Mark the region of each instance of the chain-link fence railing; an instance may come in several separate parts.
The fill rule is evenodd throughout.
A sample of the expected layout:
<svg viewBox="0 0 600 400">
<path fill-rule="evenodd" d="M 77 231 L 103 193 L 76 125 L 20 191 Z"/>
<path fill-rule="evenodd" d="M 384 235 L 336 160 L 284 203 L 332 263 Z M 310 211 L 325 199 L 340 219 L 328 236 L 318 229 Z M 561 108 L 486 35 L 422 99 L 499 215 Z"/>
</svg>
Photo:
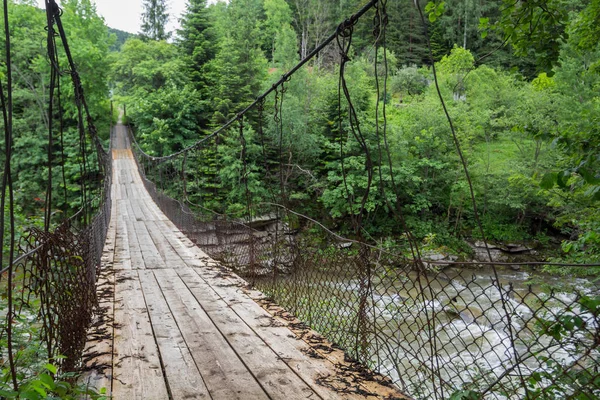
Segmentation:
<svg viewBox="0 0 600 400">
<path fill-rule="evenodd" d="M 251 283 L 362 363 L 390 377 L 405 392 L 416 398 L 477 398 L 510 399 L 525 398 L 554 399 L 571 398 L 592 399 L 600 396 L 600 293 L 591 281 L 553 277 L 527 267 L 527 262 L 498 265 L 491 263 L 472 264 L 411 258 L 404 253 L 341 238 L 314 221 L 282 207 L 264 208 L 260 217 L 234 219 L 207 211 L 189 201 L 195 173 L 185 170 L 202 156 L 202 152 L 188 153 L 185 160 L 151 160 L 138 150 L 135 154 L 147 189 L 165 214 L 194 242 L 212 257 L 235 270 Z"/>
<path fill-rule="evenodd" d="M 558 278 L 535 269 L 541 262 L 456 262 L 423 252 L 403 217 L 402 199 L 407 197 L 395 180 L 400 176 L 386 134 L 387 65 L 385 49 L 386 1 L 370 1 L 362 10 L 341 24 L 326 41 L 222 127 L 192 145 L 167 156 L 153 156 L 146 153 L 160 154 L 159 144 L 137 143 L 132 131 L 129 137 L 144 183 L 156 203 L 178 228 L 213 258 L 230 267 L 285 308 L 368 367 L 390 377 L 406 394 L 418 399 L 594 399 L 600 397 L 600 292 L 593 282 L 575 278 Z M 355 25 L 368 11 L 373 18 L 375 42 L 373 78 L 377 88 L 374 99 L 354 103 L 350 59 Z M 305 87 L 307 80 L 293 75 L 320 51 L 339 56 L 337 88 L 330 90 L 330 105 L 310 104 L 313 87 Z M 371 237 L 365 225 L 377 218 L 387 224 L 393 220 L 396 241 L 388 245 L 382 236 Z M 346 217 L 335 219 L 313 197 L 322 195 L 326 187 L 339 202 L 330 206 Z M 492 254 L 484 240 L 485 259 Z M 318 132 L 310 138 L 308 124 Z M 343 224 L 347 238 L 342 236 L 338 224 Z"/>
<path fill-rule="evenodd" d="M 65 372 L 67 378 L 79 367 L 96 302 L 96 282 L 101 266 L 101 257 L 110 219 L 112 170 L 111 157 L 104 149 L 87 106 L 81 81 L 71 55 L 61 20 L 62 12 L 53 0 L 47 0 L 46 5 L 47 26 L 40 26 L 40 31 L 46 30 L 50 80 L 48 91 L 47 147 L 40 146 L 40 151 L 46 150 L 47 158 L 40 166 L 39 174 L 47 179 L 44 196 L 41 221 L 20 221 L 17 225 L 13 181 L 13 157 L 20 155 L 18 146 L 13 143 L 12 121 L 11 84 L 1 86 L 5 133 L 2 152 L 2 244 L 0 280 L 0 363 L 1 375 L 0 388 L 4 396 L 28 396 L 28 392 L 18 392 L 21 386 L 40 376 L 40 381 L 53 378 L 40 372 L 48 370 L 52 375 Z M 73 84 L 76 117 L 69 117 L 64 110 L 59 88 L 63 75 Z M 73 177 L 66 178 L 65 137 L 79 146 L 71 162 L 78 171 Z M 5 1 L 4 16 L 6 39 L 7 75 L 11 74 L 9 16 Z M 68 68 L 58 66 L 59 54 L 67 58 Z M 50 386 L 45 386 L 35 393 L 42 396 Z M 55 385 L 56 393 L 68 390 Z M 59 53 L 57 44 L 60 40 L 63 48 Z M 63 201 L 57 206 L 56 197 Z"/>
</svg>

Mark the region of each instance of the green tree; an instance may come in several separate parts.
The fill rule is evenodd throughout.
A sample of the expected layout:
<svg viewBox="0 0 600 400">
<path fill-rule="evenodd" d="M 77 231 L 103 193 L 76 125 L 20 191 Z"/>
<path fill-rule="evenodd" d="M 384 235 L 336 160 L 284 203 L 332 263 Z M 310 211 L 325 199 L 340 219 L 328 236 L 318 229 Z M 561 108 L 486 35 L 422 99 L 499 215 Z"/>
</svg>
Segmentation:
<svg viewBox="0 0 600 400">
<path fill-rule="evenodd" d="M 154 155 L 167 155 L 184 147 L 192 142 L 198 137 L 200 129 L 197 116 L 206 113 L 199 93 L 189 81 L 186 72 L 184 60 L 179 55 L 178 47 L 164 41 L 143 41 L 139 39 L 129 39 L 123 46 L 121 52 L 113 56 L 112 77 L 115 83 L 115 93 L 117 100 L 127 103 L 129 120 L 139 129 L 139 135 L 146 150 Z"/>
<path fill-rule="evenodd" d="M 294 56 L 297 52 L 297 37 L 291 26 L 292 18 L 292 13 L 288 4 L 283 0 L 264 0 L 264 7 L 266 18 L 263 24 L 263 29 L 264 41 L 267 46 L 266 50 L 267 56 L 273 63 L 285 63 L 286 59 L 291 60 L 298 58 Z M 275 54 L 277 50 L 279 59 L 275 62 Z"/>
<path fill-rule="evenodd" d="M 209 17 L 209 12 L 206 5 L 206 0 L 189 0 L 185 13 L 181 19 L 181 29 L 177 31 L 179 36 L 178 43 L 188 58 L 186 61 L 186 66 L 191 80 L 199 90 L 206 90 L 207 79 L 206 78 L 205 66 L 215 55 L 216 38 Z"/>
<path fill-rule="evenodd" d="M 559 57 L 561 44 L 568 38 L 567 29 L 571 15 L 575 15 L 584 8 L 586 2 L 571 0 L 543 0 L 531 2 L 516 2 L 509 0 L 503 0 L 501 15 L 495 25 L 498 30 L 502 32 L 503 36 L 509 40 L 517 56 L 526 56 L 533 53 L 539 71 L 551 72 Z M 591 3 L 598 3 L 595 0 Z"/>
<path fill-rule="evenodd" d="M 387 3 L 387 10 L 389 17 L 389 23 L 387 27 L 386 38 L 386 43 L 388 50 L 392 51 L 397 57 L 399 66 L 418 66 L 429 62 L 429 58 L 425 33 L 418 11 L 414 4 L 414 0 L 401 0 Z"/>
<path fill-rule="evenodd" d="M 183 51 L 185 64 L 185 72 L 191 83 L 197 91 L 203 112 L 197 115 L 197 121 L 199 126 L 203 128 L 207 127 L 212 114 L 212 110 L 210 105 L 212 94 L 212 83 L 209 78 L 208 63 L 215 57 L 217 44 L 216 39 L 216 33 L 210 21 L 210 14 L 205 0 L 190 0 L 187 5 L 186 11 L 181 20 L 181 29 L 177 31 L 179 36 L 178 44 Z"/>
<path fill-rule="evenodd" d="M 48 78 L 50 70 L 46 51 L 39 43 L 45 43 L 47 33 L 43 28 L 46 24 L 46 12 L 28 4 L 9 3 L 9 16 L 12 29 L 12 43 L 14 50 L 12 62 L 14 74 L 13 92 L 15 141 L 14 145 L 15 197 L 24 214 L 33 217 L 40 213 L 47 189 L 48 164 L 47 159 L 48 128 L 49 118 L 47 109 L 49 88 Z M 90 112 L 102 137 L 108 138 L 110 117 L 109 109 L 107 72 L 108 68 L 107 53 L 112 41 L 102 20 L 97 14 L 94 5 L 88 0 L 69 0 L 62 3 L 62 21 L 68 36 L 71 52 L 76 62 Z M 61 108 L 58 107 L 58 91 L 55 92 L 54 120 L 62 119 L 62 123 L 54 123 L 54 134 L 53 189 L 56 209 L 62 211 L 80 207 L 80 184 L 91 176 L 82 176 L 77 155 L 79 143 L 79 137 L 73 87 L 69 75 L 61 77 Z M 67 63 L 66 56 L 59 42 L 58 62 L 62 70 L 66 69 Z M 59 219 L 65 214 L 56 211 L 55 218 Z M 65 143 L 63 150 L 58 143 Z M 5 39 L 0 39 L 3 46 Z M 93 165 L 93 157 L 89 160 Z M 64 179 L 62 173 L 64 167 Z"/>
<path fill-rule="evenodd" d="M 338 18 L 338 8 L 335 2 L 330 1 L 308 0 L 293 0 L 290 5 L 293 12 L 294 26 L 300 40 L 300 58 L 305 58 L 316 46 L 322 42 L 335 26 Z M 347 7 L 344 11 L 349 14 Z M 347 4 L 347 2 L 342 3 Z"/>
<path fill-rule="evenodd" d="M 214 83 L 213 102 L 215 111 L 213 122 L 217 124 L 221 124 L 230 118 L 258 95 L 266 72 L 267 62 L 261 48 L 261 30 L 262 2 L 257 0 L 232 0 L 228 5 L 225 17 L 229 28 L 225 36 L 220 39 L 220 45 L 215 59 L 210 62 L 210 69 Z"/>
<path fill-rule="evenodd" d="M 144 10 L 142 14 L 142 22 L 140 35 L 146 39 L 157 40 L 167 40 L 171 35 L 171 33 L 166 31 L 166 25 L 169 19 L 169 15 L 167 12 L 167 7 L 166 0 L 144 0 L 143 3 Z"/>
<path fill-rule="evenodd" d="M 115 35 L 116 39 L 114 43 L 109 50 L 114 51 L 119 51 L 123 45 L 129 37 L 133 36 L 133 34 L 113 28 L 108 27 L 108 30 L 111 35 Z"/>
</svg>

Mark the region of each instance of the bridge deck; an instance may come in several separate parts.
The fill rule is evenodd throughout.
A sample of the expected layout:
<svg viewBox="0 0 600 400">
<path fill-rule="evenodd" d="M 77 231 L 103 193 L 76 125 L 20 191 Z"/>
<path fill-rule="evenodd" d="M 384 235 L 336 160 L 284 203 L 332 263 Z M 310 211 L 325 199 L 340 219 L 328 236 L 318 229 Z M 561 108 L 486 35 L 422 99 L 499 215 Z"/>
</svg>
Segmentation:
<svg viewBox="0 0 600 400">
<path fill-rule="evenodd" d="M 343 367 L 331 359 L 315 355 L 314 350 L 291 330 L 252 299 L 258 293 L 245 289 L 245 282 L 213 261 L 173 225 L 154 203 L 143 185 L 130 149 L 127 148 L 124 127 L 117 126 L 117 142 L 122 144 L 113 150 L 113 201 L 111 221 L 103 261 L 105 266 L 99 288 L 101 313 L 94 334 L 88 344 L 88 366 L 92 371 L 88 376 L 91 385 L 105 388 L 117 399 L 287 399 L 393 398 L 397 393 L 373 381 L 357 382 L 355 376 L 342 373 Z"/>
</svg>

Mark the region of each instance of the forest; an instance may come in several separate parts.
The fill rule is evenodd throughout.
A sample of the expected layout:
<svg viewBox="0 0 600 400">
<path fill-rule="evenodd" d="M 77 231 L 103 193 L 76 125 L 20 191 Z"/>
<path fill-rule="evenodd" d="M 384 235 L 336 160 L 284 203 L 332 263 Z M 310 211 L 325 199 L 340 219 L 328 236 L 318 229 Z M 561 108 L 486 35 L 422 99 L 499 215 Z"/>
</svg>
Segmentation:
<svg viewBox="0 0 600 400">
<path fill-rule="evenodd" d="M 469 169 L 484 228 L 491 241 L 524 242 L 543 249 L 548 258 L 579 263 L 598 263 L 600 255 L 598 120 L 598 29 L 595 24 L 600 8 L 598 1 L 547 1 L 545 6 L 512 6 L 506 1 L 455 0 L 422 4 L 428 26 L 424 26 L 412 0 L 400 0 L 387 3 L 386 64 L 386 100 L 390 152 L 409 229 L 419 238 L 458 254 L 468 249 L 463 240 L 476 240 L 478 236 L 466 182 L 433 81 L 432 66 L 435 62 L 440 85 Z M 191 0 L 177 33 L 163 30 L 168 17 L 164 1 L 146 1 L 142 33 L 133 35 L 108 29 L 88 0 L 68 0 L 62 4 L 87 95 L 99 132 L 107 138 L 111 99 L 117 108 L 126 105 L 127 120 L 135 129 L 143 147 L 150 155 L 164 156 L 190 145 L 236 114 L 315 47 L 362 4 L 356 1 L 266 0 L 241 0 L 207 5 L 206 1 Z M 337 49 L 330 45 L 289 83 L 283 108 L 285 129 L 291 140 L 290 161 L 308 174 L 292 183 L 290 197 L 309 215 L 317 216 L 342 234 L 349 234 L 352 211 L 341 188 L 339 163 L 330 157 L 336 146 Z M 26 1 L 10 4 L 14 28 L 16 85 L 15 102 L 17 170 L 15 194 L 22 226 L 39 223 L 45 190 L 40 169 L 45 119 L 42 109 L 48 83 L 41 76 L 48 67 L 42 47 L 44 13 Z M 357 26 L 347 75 L 360 113 L 366 115 L 375 108 L 374 55 L 370 12 Z M 197 198 L 208 210 L 235 213 L 243 202 L 233 171 L 214 157 L 199 168 L 211 189 Z M 378 240 L 400 243 L 402 231 L 392 220 L 381 196 L 373 195 L 368 199 L 368 233 Z M 67 194 L 64 207 L 76 207 L 78 170 L 68 165 L 65 179 L 55 179 Z M 362 155 L 348 142 L 349 184 L 360 192 Z M 253 196 L 264 197 L 266 189 L 261 182 L 252 182 Z M 266 125 L 266 136 L 275 140 L 276 125 Z M 264 161 L 255 156 L 253 168 L 260 169 Z M 66 110 L 66 130 L 74 111 Z M 374 126 L 373 118 L 368 116 L 363 126 Z M 218 152 L 227 153 L 227 143 Z M 75 140 L 66 133 L 64 140 Z"/>
<path fill-rule="evenodd" d="M 413 240 L 429 253 L 449 255 L 460 261 L 473 259 L 473 245 L 482 239 L 499 246 L 523 246 L 533 251 L 533 260 L 556 264 L 539 268 L 555 276 L 585 276 L 590 283 L 598 277 L 600 257 L 600 0 L 546 0 L 542 1 L 480 0 L 387 0 L 383 16 L 371 8 L 350 30 L 351 44 L 342 55 L 335 43 L 329 44 L 263 102 L 261 108 L 248 113 L 238 133 L 235 127 L 198 151 L 187 171 L 164 183 L 162 189 L 174 195 L 182 189 L 181 178 L 189 181 L 187 199 L 193 211 L 239 220 L 267 215 L 273 191 L 285 193 L 286 207 L 319 223 L 331 233 L 408 255 Z M 107 27 L 90 0 L 63 0 L 60 7 L 89 108 L 90 116 L 108 149 L 111 127 L 120 118 L 131 127 L 140 146 L 151 157 L 166 157 L 198 142 L 232 119 L 338 29 L 339 24 L 366 4 L 362 0 L 237 0 L 223 1 L 189 0 L 185 14 L 168 16 L 168 0 L 144 0 L 143 28 L 136 35 Z M 65 78 L 52 96 L 48 77 L 51 66 L 46 47 L 46 13 L 31 0 L 8 1 L 11 32 L 14 133 L 12 162 L 16 233 L 47 225 L 56 226 L 83 206 L 85 187 L 100 191 L 96 172 L 82 170 L 80 124 L 73 84 Z M 44 368 L 55 369 L 24 339 L 22 360 L 25 378 Z M 46 137 L 50 120 L 60 118 L 60 146 L 50 146 Z M 3 225 L 3 258 L 10 247 L 9 223 Z M 171 33 L 164 29 L 169 18 L 180 18 L 180 29 Z M 50 96 L 60 99 L 54 116 L 48 116 L 47 103 Z M 353 103 L 341 106 L 342 87 L 348 86 Z M 37 333 L 37 327 L 24 323 L 22 338 Z M 6 63 L 0 64 L 0 83 L 6 91 Z M 392 204 L 401 206 L 404 224 L 399 223 Z M 63 50 L 57 51 L 57 64 L 68 64 Z M 387 132 L 383 159 L 379 134 Z M 44 207 L 54 192 L 53 209 Z M 8 371 L 2 369 L 3 385 L 8 381 Z M 350 134 L 360 124 L 361 137 Z M 0 297 L 0 309 L 5 309 L 6 298 Z M 7 155 L 0 152 L 2 169 Z M 6 203 L 3 216 L 10 214 Z"/>
<path fill-rule="evenodd" d="M 469 250 L 464 241 L 478 238 L 468 187 L 436 89 L 431 66 L 435 63 L 442 93 L 466 159 L 487 240 L 503 242 L 524 242 L 543 251 L 546 258 L 579 263 L 598 263 L 600 246 L 598 210 L 600 176 L 598 170 L 598 32 L 595 23 L 600 7 L 597 1 L 548 1 L 546 7 L 526 6 L 516 9 L 512 2 L 463 0 L 422 3 L 427 27 L 411 0 L 387 2 L 386 65 L 375 70 L 371 12 L 356 26 L 346 75 L 367 137 L 367 145 L 375 148 L 373 114 L 380 93 L 376 92 L 375 74 L 386 75 L 387 128 L 393 173 L 409 229 L 420 241 L 459 254 Z M 111 53 L 111 83 L 115 102 L 127 104 L 128 122 L 134 126 L 143 149 L 152 156 L 165 156 L 190 145 L 235 115 L 335 30 L 336 26 L 362 5 L 352 1 L 248 0 L 208 5 L 203 1 L 191 1 L 178 32 L 162 32 L 159 19 L 149 20 L 138 37 L 129 37 L 118 53 Z M 289 162 L 306 173 L 288 184 L 290 200 L 305 213 L 319 219 L 343 235 L 352 235 L 350 220 L 357 212 L 347 201 L 340 173 L 342 166 L 331 154 L 337 151 L 338 50 L 331 45 L 288 83 L 282 108 L 283 128 L 289 138 Z M 245 204 L 234 168 L 214 158 L 198 166 L 211 190 L 203 192 L 196 200 L 208 209 L 235 215 Z M 369 194 L 365 229 L 374 240 L 402 245 L 402 230 L 390 215 L 384 197 L 391 196 L 391 184 L 383 182 L 385 195 Z M 367 185 L 361 167 L 365 161 L 357 142 L 346 142 L 347 184 L 358 193 Z M 267 190 L 263 182 L 249 182 L 253 197 L 264 198 Z M 277 141 L 277 124 L 265 125 L 266 140 Z M 258 170 L 270 162 L 255 154 L 249 168 Z M 238 143 L 228 153 L 226 140 L 217 152 L 232 156 Z M 259 139 L 255 133 L 253 140 L 257 151 Z M 147 1 L 148 10 L 158 1 Z"/>
<path fill-rule="evenodd" d="M 578 263 L 598 263 L 600 255 L 598 117 L 600 113 L 598 95 L 598 1 L 547 1 L 542 5 L 516 5 L 506 1 L 454 0 L 421 3 L 426 25 L 411 0 L 387 2 L 385 72 L 380 64 L 377 74 L 386 76 L 385 98 L 390 156 L 409 230 L 423 243 L 459 255 L 469 251 L 465 241 L 479 238 L 466 179 L 433 81 L 433 65 L 470 174 L 484 229 L 489 241 L 526 243 L 542 250 L 545 259 Z M 168 12 L 164 1 L 146 1 L 142 32 L 134 35 L 109 30 L 88 0 L 70 0 L 62 3 L 84 84 L 100 133 L 108 136 L 109 96 L 117 109 L 126 106 L 126 115 L 146 153 L 163 157 L 198 141 L 235 115 L 335 30 L 338 23 L 360 8 L 360 1 L 240 0 L 207 5 L 206 1 L 190 1 L 178 32 L 165 32 Z M 340 174 L 340 162 L 331 156 L 337 152 L 338 49 L 330 45 L 288 83 L 282 108 L 283 127 L 289 140 L 289 162 L 305 173 L 289 183 L 289 199 L 304 213 L 318 218 L 342 235 L 352 235 L 350 219 L 357 212 L 347 201 Z M 19 136 L 15 144 L 20 149 L 15 191 L 22 224 L 35 224 L 41 213 L 39 199 L 44 198 L 43 176 L 39 171 L 44 116 L 40 109 L 47 85 L 39 75 L 47 66 L 40 43 L 44 13 L 26 2 L 11 4 L 15 20 L 15 48 L 32 50 L 15 54 L 18 88 L 15 97 Z M 364 117 L 368 146 L 375 146 L 372 113 L 381 94 L 376 92 L 371 10 L 356 26 L 346 75 L 358 113 Z M 243 191 L 239 190 L 239 165 L 223 161 L 239 152 L 239 144 L 226 140 L 197 167 L 207 189 L 193 199 L 209 210 L 235 215 L 244 209 Z M 366 203 L 365 229 L 372 240 L 402 246 L 402 229 L 392 219 L 383 194 L 373 193 Z M 366 184 L 361 167 L 365 159 L 351 139 L 347 145 L 347 182 L 358 194 Z M 278 156 L 260 155 L 256 131 L 249 144 L 250 170 L 260 171 Z M 76 207 L 76 168 L 69 168 L 63 186 L 74 194 L 70 206 Z M 264 182 L 249 181 L 252 196 L 264 199 L 268 189 Z M 278 127 L 273 122 L 264 124 L 266 139 L 276 142 Z M 390 182 L 383 182 L 384 192 L 392 196 Z M 578 272 L 595 274 L 590 268 Z"/>
</svg>

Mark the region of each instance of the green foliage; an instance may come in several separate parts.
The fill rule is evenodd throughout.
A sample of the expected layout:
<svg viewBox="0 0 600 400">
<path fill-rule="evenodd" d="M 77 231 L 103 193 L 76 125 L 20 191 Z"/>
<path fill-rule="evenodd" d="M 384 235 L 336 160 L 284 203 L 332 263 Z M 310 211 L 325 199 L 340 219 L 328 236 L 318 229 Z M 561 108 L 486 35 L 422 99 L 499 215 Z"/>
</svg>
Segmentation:
<svg viewBox="0 0 600 400">
<path fill-rule="evenodd" d="M 451 395 L 448 400 L 477 400 L 481 399 L 481 395 L 479 392 L 471 390 L 460 390 L 451 394 Z"/>
<path fill-rule="evenodd" d="M 215 41 L 216 35 L 205 0 L 190 0 L 187 6 L 186 12 L 181 19 L 181 28 L 178 32 L 179 37 L 178 44 L 185 54 L 184 58 L 185 64 L 185 73 L 194 87 L 199 92 L 202 101 L 206 102 L 210 97 L 210 81 L 207 75 L 208 70 L 207 66 L 210 60 L 214 58 L 216 51 L 216 45 Z M 202 127 L 206 127 L 208 123 L 210 113 L 206 111 L 198 117 L 199 123 Z"/>
<path fill-rule="evenodd" d="M 115 84 L 115 94 L 118 100 L 128 105 L 128 118 L 138 128 L 146 150 L 154 155 L 166 155 L 183 148 L 197 139 L 201 122 L 208 119 L 209 109 L 207 104 L 185 75 L 186 65 L 179 55 L 176 45 L 161 41 L 143 41 L 135 38 L 127 41 L 120 52 L 114 55 L 112 74 Z"/>
<path fill-rule="evenodd" d="M 375 121 L 375 61 L 382 92 L 384 51 L 373 54 L 369 24 L 356 24 L 346 77 L 365 141 L 363 149 L 352 133 L 345 102 L 338 108 L 338 79 L 333 65 L 338 56 L 335 50 L 326 49 L 308 70 L 300 70 L 277 96 L 266 100 L 260 136 L 255 112 L 246 115 L 247 155 L 244 177 L 239 138 L 235 132 L 197 152 L 187 178 L 191 186 L 207 189 L 189 195 L 202 205 L 243 214 L 246 206 L 246 181 L 255 206 L 284 185 L 287 204 L 346 233 L 364 202 L 365 231 L 376 239 L 385 235 L 402 235 L 402 228 L 393 220 L 391 210 L 400 207 L 419 239 L 435 234 L 437 244 L 466 252 L 462 238 L 478 236 L 469 190 L 432 78 L 424 28 L 412 0 L 387 2 L 388 25 L 386 33 L 388 72 L 386 105 L 386 144 L 381 145 L 383 120 Z M 570 3 L 554 13 L 562 0 L 540 2 L 507 8 L 504 1 L 447 0 L 424 3 L 441 90 L 471 175 L 475 198 L 489 239 L 515 241 L 559 233 L 571 236 L 563 243 L 563 260 L 581 261 L 597 259 L 597 199 L 600 195 L 598 156 L 598 45 L 589 39 L 597 30 L 591 21 L 598 9 L 596 0 L 584 5 Z M 360 5 L 352 1 L 332 2 L 267 0 L 239 0 L 207 6 L 203 0 L 191 1 L 183 18 L 178 45 L 130 39 L 112 63 L 116 97 L 127 102 L 145 149 L 155 155 L 166 154 L 184 147 L 234 116 L 334 29 L 336 23 Z M 526 11 L 541 17 L 539 32 L 530 32 L 535 43 L 524 42 L 526 26 L 514 19 Z M 366 150 L 374 154 L 371 181 L 365 172 Z M 515 49 L 500 47 L 506 33 Z M 547 43 L 535 42 L 548 33 Z M 276 105 L 281 116 L 271 118 Z M 519 60 L 511 58 L 513 52 L 523 55 Z M 556 67 L 548 71 L 547 62 Z"/>
<path fill-rule="evenodd" d="M 398 69 L 391 79 L 391 90 L 395 93 L 400 93 L 402 98 L 406 95 L 412 96 L 422 94 L 427 87 L 427 74 L 425 70 L 419 69 L 413 65 L 409 67 L 405 67 Z"/>
<path fill-rule="evenodd" d="M 278 65 L 285 68 L 293 66 L 297 58 L 297 37 L 291 25 L 292 21 L 292 12 L 287 2 L 283 0 L 264 0 L 264 10 L 266 18 L 262 25 L 263 42 L 267 45 L 264 49 L 268 59 L 272 61 L 274 65 Z"/>
<path fill-rule="evenodd" d="M 246 157 L 245 164 L 241 156 L 243 149 L 239 134 L 239 129 L 232 129 L 229 134 L 225 136 L 222 144 L 218 150 L 218 157 L 223 166 L 219 171 L 220 182 L 226 194 L 227 214 L 235 218 L 242 218 L 247 216 L 247 204 L 249 200 L 255 203 L 260 203 L 268 198 L 264 185 L 261 181 L 260 166 L 259 162 L 262 151 L 257 143 L 256 134 L 250 127 L 244 129 L 244 139 L 246 143 L 245 153 Z"/>
<path fill-rule="evenodd" d="M 581 2 L 558 0 L 547 0 L 531 2 L 514 2 L 510 0 L 503 0 L 502 12 L 496 26 L 511 43 L 517 56 L 526 56 L 531 52 L 535 55 L 538 71 L 551 72 L 552 67 L 557 62 L 561 47 L 561 42 L 568 38 L 565 28 L 568 24 L 570 12 L 580 10 Z"/>
<path fill-rule="evenodd" d="M 21 313 L 12 320 L 14 357 L 17 376 L 18 390 L 14 390 L 7 357 L 0 358 L 0 396 L 4 399 L 78 399 L 85 395 L 92 399 L 108 399 L 103 395 L 105 388 L 99 392 L 84 385 L 75 383 L 78 376 L 73 373 L 58 373 L 58 368 L 47 360 L 46 350 L 40 341 L 40 324 L 35 316 L 39 302 L 29 298 L 28 304 L 22 304 Z M 7 349 L 7 337 L 4 333 L 0 338 L 0 349 Z M 7 300 L 4 296 L 0 296 L 0 309 L 7 310 Z M 2 318 L 0 324 L 5 324 L 6 320 Z M 20 300 L 15 299 L 16 303 L 20 306 Z"/>
<path fill-rule="evenodd" d="M 424 10 L 427 15 L 430 22 L 434 22 L 443 15 L 445 6 L 445 2 L 443 1 L 436 2 L 432 1 L 430 1 L 426 6 Z"/>
<path fill-rule="evenodd" d="M 22 382 L 17 391 L 13 390 L 7 385 L 3 389 L 4 384 L 0 383 L 0 396 L 7 400 L 18 399 L 37 400 L 52 399 L 75 400 L 84 397 L 93 400 L 104 400 L 110 398 L 105 395 L 106 389 L 98 391 L 80 384 L 74 384 L 72 383 L 76 376 L 71 374 L 56 375 L 57 370 L 55 366 L 51 364 L 46 364 L 42 370 L 33 377 Z M 3 381 L 6 381 L 7 376 L 2 376 Z"/>
<path fill-rule="evenodd" d="M 121 48 L 124 43 L 132 36 L 134 36 L 133 34 L 128 32 L 122 31 L 118 29 L 108 27 L 109 34 L 112 36 L 113 34 L 116 39 L 113 44 L 110 48 L 110 51 L 118 52 Z"/>
<path fill-rule="evenodd" d="M 528 391 L 531 397 L 547 399 L 561 399 L 565 398 L 588 399 L 595 398 L 598 394 L 598 389 L 600 385 L 600 380 L 587 364 L 590 360 L 583 358 L 577 361 L 579 365 L 575 368 L 567 362 L 559 362 L 541 352 L 535 356 L 546 364 L 544 369 L 534 371 L 527 377 Z M 558 315 L 549 315 L 538 318 L 536 325 L 540 335 L 548 337 L 563 348 L 569 347 L 575 349 L 581 347 L 586 340 L 592 340 L 588 325 L 590 323 L 597 323 L 600 315 L 600 297 L 581 296 L 577 301 L 578 308 L 566 310 Z"/>
<path fill-rule="evenodd" d="M 142 22 L 140 35 L 145 39 L 156 40 L 167 40 L 171 35 L 171 33 L 165 30 L 169 17 L 167 10 L 167 4 L 165 0 L 143 0 L 143 6 L 144 10 L 142 14 Z"/>
<path fill-rule="evenodd" d="M 15 134 L 13 162 L 14 195 L 17 203 L 25 216 L 32 218 L 43 213 L 43 200 L 46 196 L 47 186 L 47 106 L 49 87 L 48 78 L 50 69 L 45 48 L 39 44 L 45 43 L 47 32 L 42 28 L 47 24 L 45 12 L 30 5 L 9 2 L 9 16 L 12 29 L 12 45 L 14 49 L 12 60 L 13 74 L 14 130 Z M 109 64 L 106 56 L 113 41 L 101 18 L 96 14 L 95 7 L 89 0 L 69 0 L 61 3 L 63 11 L 62 18 L 65 30 L 70 32 L 69 40 L 72 56 L 76 61 L 89 108 L 100 136 L 107 139 L 110 120 L 107 74 Z M 90 177 L 82 177 L 78 160 L 74 158 L 63 158 L 58 146 L 54 152 L 53 171 L 53 189 L 56 209 L 54 214 L 57 223 L 68 211 L 80 206 L 81 184 Z M 79 145 L 79 134 L 77 130 L 77 114 L 72 83 L 67 73 L 61 78 L 62 134 L 59 130 L 58 123 L 54 125 L 55 142 L 61 141 L 65 143 L 66 153 L 76 153 Z M 59 47 L 59 64 L 63 70 L 67 64 L 66 55 Z M 63 165 L 65 170 L 65 183 L 62 174 Z M 59 112 L 53 117 L 58 120 Z M 4 37 L 0 41 L 4 47 Z M 55 98 L 55 111 L 57 102 Z"/>
<path fill-rule="evenodd" d="M 257 0 L 234 0 L 229 3 L 225 16 L 228 29 L 224 37 L 220 38 L 218 52 L 215 57 L 210 63 L 211 78 L 214 85 L 212 100 L 212 108 L 215 112 L 212 121 L 218 125 L 224 123 L 244 107 L 259 94 L 263 79 L 265 78 L 267 61 L 264 56 L 261 45 L 260 17 L 263 11 L 261 2 Z"/>
<path fill-rule="evenodd" d="M 386 32 L 386 43 L 387 49 L 395 54 L 397 58 L 397 65 L 390 65 L 391 69 L 402 66 L 421 65 L 430 63 L 427 47 L 427 40 L 424 27 L 417 9 L 414 4 L 414 0 L 398 0 L 391 2 L 387 2 L 387 10 L 389 22 Z"/>
</svg>

